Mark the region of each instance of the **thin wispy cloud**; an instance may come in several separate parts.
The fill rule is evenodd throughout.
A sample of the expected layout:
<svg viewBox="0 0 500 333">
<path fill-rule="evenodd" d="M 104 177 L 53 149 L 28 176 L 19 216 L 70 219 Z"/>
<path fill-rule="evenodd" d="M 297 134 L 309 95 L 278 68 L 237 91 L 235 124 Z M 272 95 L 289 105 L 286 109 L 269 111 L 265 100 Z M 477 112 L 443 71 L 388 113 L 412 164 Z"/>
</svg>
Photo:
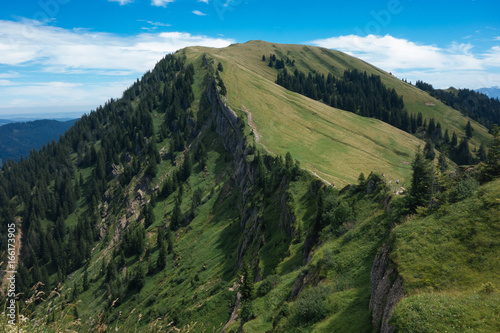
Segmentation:
<svg viewBox="0 0 500 333">
<path fill-rule="evenodd" d="M 118 2 L 121 6 L 124 5 L 128 4 L 133 2 L 133 0 L 107 0 L 110 2 Z"/>
<path fill-rule="evenodd" d="M 0 86 L 11 86 L 16 85 L 16 83 L 9 80 L 1 79 L 0 80 Z"/>
<path fill-rule="evenodd" d="M 10 72 L 4 73 L 0 73 L 0 79 L 2 79 L 15 78 L 19 76 L 19 73 L 11 71 Z"/>
<path fill-rule="evenodd" d="M 159 27 L 170 27 L 173 25 L 166 23 L 149 21 L 145 20 L 137 20 L 140 22 L 145 22 L 149 24 L 151 26 L 143 27 L 141 29 L 146 31 L 153 32 L 159 29 Z"/>
<path fill-rule="evenodd" d="M 198 0 L 198 2 L 202 2 L 208 4 L 209 4 L 209 0 Z"/>
<path fill-rule="evenodd" d="M 481 87 L 481 78 L 476 75 L 487 74 L 484 69 L 488 66 L 500 66 L 500 47 L 493 47 L 488 52 L 481 54 L 473 54 L 473 45 L 469 43 L 453 43 L 446 48 L 442 48 L 432 45 L 419 44 L 405 39 L 396 38 L 389 35 L 381 36 L 369 35 L 365 37 L 349 35 L 311 41 L 313 45 L 339 50 L 360 58 L 376 66 L 404 77 L 412 75 L 421 75 L 412 77 L 418 79 L 433 78 L 432 83 L 440 87 L 444 87 L 451 82 L 458 84 L 470 85 L 470 77 L 477 76 L 473 83 Z"/>
<path fill-rule="evenodd" d="M 152 0 L 151 3 L 151 5 L 159 7 L 165 7 L 170 3 L 172 3 L 176 0 Z"/>
<path fill-rule="evenodd" d="M 35 82 L 24 84 L 16 84 L 2 87 L 0 91 L 0 99 L 11 101 L 8 105 L 2 105 L 2 107 L 24 107 L 47 106 L 71 106 L 88 105 L 93 103 L 103 103 L 111 97 L 119 97 L 118 92 L 130 85 L 130 82 L 119 81 L 115 82 L 106 82 L 106 84 L 85 84 L 54 81 L 52 82 Z M 94 104 L 95 108 L 99 104 Z M 70 100 L 67 96 L 71 96 Z"/>
<path fill-rule="evenodd" d="M 153 26 L 158 27 L 168 27 L 172 26 L 171 24 L 167 23 L 159 22 L 155 22 L 147 20 L 137 20 L 140 22 L 145 22 Z"/>
<path fill-rule="evenodd" d="M 485 63 L 487 66 L 500 67 L 500 46 L 493 46 L 486 54 Z"/>
<path fill-rule="evenodd" d="M 196 10 L 195 9 L 192 13 L 198 16 L 205 16 L 208 15 L 200 11 Z"/>
</svg>

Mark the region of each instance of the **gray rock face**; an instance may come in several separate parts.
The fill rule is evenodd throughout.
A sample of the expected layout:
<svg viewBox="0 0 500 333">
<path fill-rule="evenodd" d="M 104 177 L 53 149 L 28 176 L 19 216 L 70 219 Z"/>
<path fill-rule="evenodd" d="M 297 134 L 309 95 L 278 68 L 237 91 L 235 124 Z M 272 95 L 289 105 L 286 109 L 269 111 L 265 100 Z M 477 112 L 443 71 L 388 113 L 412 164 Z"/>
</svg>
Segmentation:
<svg viewBox="0 0 500 333">
<path fill-rule="evenodd" d="M 391 333 L 394 331 L 388 322 L 393 313 L 396 306 L 403 296 L 403 286 L 402 281 L 396 269 L 389 264 L 390 260 L 390 250 L 389 246 L 383 246 L 375 258 L 372 268 L 371 275 L 371 295 L 369 307 L 372 312 L 372 324 L 375 331 L 379 331 L 383 333 Z"/>
<path fill-rule="evenodd" d="M 375 185 L 376 185 L 373 179 L 368 182 L 367 190 L 367 194 L 372 194 L 375 189 Z"/>
</svg>

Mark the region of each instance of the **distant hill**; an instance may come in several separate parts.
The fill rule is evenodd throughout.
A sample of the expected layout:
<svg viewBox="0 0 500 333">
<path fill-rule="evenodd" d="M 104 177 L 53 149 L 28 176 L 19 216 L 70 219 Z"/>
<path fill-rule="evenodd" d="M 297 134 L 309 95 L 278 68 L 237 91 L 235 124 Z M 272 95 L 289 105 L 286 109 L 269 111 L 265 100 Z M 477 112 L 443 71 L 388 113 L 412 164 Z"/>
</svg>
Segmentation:
<svg viewBox="0 0 500 333">
<path fill-rule="evenodd" d="M 0 126 L 0 165 L 10 158 L 16 160 L 23 156 L 28 155 L 31 149 L 39 149 L 45 144 L 53 139 L 58 139 L 59 135 L 62 134 L 74 124 L 76 120 L 63 121 L 49 120 L 38 120 L 36 121 L 15 123 L 10 123 Z"/>
<path fill-rule="evenodd" d="M 17 121 L 6 119 L 0 119 L 0 126 L 6 125 L 7 124 L 14 123 Z"/>
<path fill-rule="evenodd" d="M 500 98 L 500 87 L 496 86 L 488 88 L 481 88 L 476 90 L 476 91 L 484 94 L 491 98 Z"/>
</svg>

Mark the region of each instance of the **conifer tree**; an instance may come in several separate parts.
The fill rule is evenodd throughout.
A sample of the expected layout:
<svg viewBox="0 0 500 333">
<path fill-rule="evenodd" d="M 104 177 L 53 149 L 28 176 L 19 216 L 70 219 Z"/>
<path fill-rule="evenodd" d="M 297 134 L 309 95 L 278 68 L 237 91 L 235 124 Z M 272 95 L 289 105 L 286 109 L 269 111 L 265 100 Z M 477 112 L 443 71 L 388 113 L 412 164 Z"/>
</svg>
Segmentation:
<svg viewBox="0 0 500 333">
<path fill-rule="evenodd" d="M 180 208 L 181 202 L 180 196 L 178 195 L 175 201 L 175 203 L 171 216 L 170 224 L 170 228 L 175 231 L 176 230 L 179 228 L 181 220 L 181 212 Z"/>
<path fill-rule="evenodd" d="M 133 277 L 129 284 L 129 288 L 132 289 L 136 288 L 140 290 L 142 289 L 145 284 L 146 280 L 146 273 L 142 262 L 139 262 L 135 268 L 134 270 Z"/>
<path fill-rule="evenodd" d="M 86 291 L 89 289 L 88 271 L 88 266 L 86 266 L 85 269 L 83 279 L 83 290 Z"/>
<path fill-rule="evenodd" d="M 448 133 L 448 129 L 446 129 L 445 132 L 443 139 L 445 144 L 449 144 L 450 142 L 449 134 Z"/>
<path fill-rule="evenodd" d="M 417 125 L 417 127 L 421 127 L 423 124 L 423 116 L 421 112 L 419 112 L 417 116 L 417 121 L 416 119 Z"/>
<path fill-rule="evenodd" d="M 145 228 L 147 228 L 152 225 L 155 221 L 155 216 L 151 204 L 146 204 L 144 208 L 145 226 Z"/>
<path fill-rule="evenodd" d="M 440 168 L 441 173 L 444 173 L 448 167 L 448 164 L 445 156 L 443 155 L 445 154 L 440 154 L 438 159 L 438 163 Z"/>
<path fill-rule="evenodd" d="M 473 162 L 473 158 L 470 152 L 469 146 L 469 142 L 467 137 L 466 137 L 461 140 L 459 145 L 457 149 L 457 155 L 456 162 L 459 164 L 465 165 L 472 164 Z"/>
<path fill-rule="evenodd" d="M 472 138 L 473 128 L 470 122 L 469 120 L 466 126 L 466 135 L 468 139 Z"/>
<path fill-rule="evenodd" d="M 425 206 L 429 201 L 432 183 L 432 177 L 433 169 L 430 161 L 425 158 L 422 152 L 418 149 L 415 156 L 412 166 L 413 171 L 411 185 L 408 198 L 409 202 L 409 207 L 408 207 L 411 211 L 415 211 L 418 206 Z"/>
<path fill-rule="evenodd" d="M 431 118 L 428 125 L 427 129 L 427 133 L 430 137 L 432 135 L 436 127 L 434 118 Z"/>
<path fill-rule="evenodd" d="M 365 176 L 363 172 L 361 172 L 358 178 L 358 185 L 360 188 L 364 187 L 366 180 Z"/>
<path fill-rule="evenodd" d="M 480 146 L 479 148 L 478 155 L 480 161 L 482 162 L 486 161 L 487 157 L 486 149 L 483 142 Z"/>
<path fill-rule="evenodd" d="M 456 147 L 458 143 L 458 138 L 455 132 L 453 132 L 452 138 L 450 144 L 452 149 Z"/>
<path fill-rule="evenodd" d="M 241 273 L 242 279 L 242 285 L 240 289 L 240 290 L 242 297 L 242 301 L 244 302 L 250 300 L 251 300 L 253 292 L 253 279 L 247 262 L 245 261 L 244 260 Z"/>
<path fill-rule="evenodd" d="M 500 174 L 500 131 L 499 126 L 495 124 L 492 129 L 493 140 L 491 145 L 488 151 L 487 160 L 487 170 L 490 177 L 498 177 Z"/>
<path fill-rule="evenodd" d="M 158 235 L 159 236 L 158 239 L 160 240 L 156 241 L 159 243 L 159 253 L 156 266 L 158 270 L 162 270 L 166 267 L 167 253 L 166 245 L 164 240 Z"/>
<path fill-rule="evenodd" d="M 431 161 L 433 161 L 435 157 L 434 146 L 430 141 L 427 141 L 426 145 L 425 145 L 423 153 L 424 153 L 425 158 Z"/>
</svg>

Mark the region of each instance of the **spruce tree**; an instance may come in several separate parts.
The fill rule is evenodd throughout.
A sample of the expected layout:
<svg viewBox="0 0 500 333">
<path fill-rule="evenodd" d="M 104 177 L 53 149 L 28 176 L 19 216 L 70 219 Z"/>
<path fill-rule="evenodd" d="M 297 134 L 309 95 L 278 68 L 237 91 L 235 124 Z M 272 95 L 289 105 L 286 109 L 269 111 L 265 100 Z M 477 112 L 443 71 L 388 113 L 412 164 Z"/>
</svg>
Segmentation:
<svg viewBox="0 0 500 333">
<path fill-rule="evenodd" d="M 431 161 L 433 161 L 435 157 L 434 146 L 430 141 L 427 141 L 426 145 L 425 145 L 423 153 L 424 153 L 425 158 Z"/>
<path fill-rule="evenodd" d="M 458 143 L 458 138 L 455 132 L 454 131 L 452 137 L 451 142 L 450 144 L 452 149 L 456 147 Z"/>
<path fill-rule="evenodd" d="M 170 228 L 175 231 L 176 230 L 179 228 L 181 220 L 181 212 L 180 208 L 181 202 L 180 196 L 178 195 L 175 201 L 175 203 L 171 216 L 170 224 Z"/>
<path fill-rule="evenodd" d="M 493 141 L 488 151 L 487 160 L 487 166 L 486 170 L 487 178 L 498 177 L 500 174 L 500 131 L 499 126 L 495 124 L 492 129 Z"/>
<path fill-rule="evenodd" d="M 436 127 L 434 118 L 431 118 L 428 125 L 427 129 L 427 133 L 429 136 L 433 136 L 432 135 Z"/>
<path fill-rule="evenodd" d="M 413 174 L 412 175 L 411 186 L 409 190 L 409 194 L 408 198 L 409 202 L 409 209 L 414 212 L 418 206 L 425 206 L 429 201 L 431 189 L 432 184 L 433 168 L 430 161 L 425 158 L 422 152 L 418 149 L 413 162 L 412 165 Z"/>
<path fill-rule="evenodd" d="M 445 156 L 443 155 L 445 154 L 440 154 L 438 159 L 438 163 L 440 167 L 441 173 L 444 173 L 448 167 L 448 164 Z"/>
<path fill-rule="evenodd" d="M 459 164 L 464 165 L 468 165 L 473 163 L 473 158 L 470 152 L 468 138 L 463 138 L 460 142 L 460 143 L 457 149 L 457 155 L 456 162 Z"/>
<path fill-rule="evenodd" d="M 157 260 L 157 264 L 156 266 L 158 270 L 162 270 L 166 267 L 167 253 L 166 245 L 164 240 L 162 238 L 159 242 L 159 255 Z"/>
<path fill-rule="evenodd" d="M 487 157 L 486 149 L 484 145 L 484 143 L 481 143 L 478 153 L 479 160 L 482 162 L 486 161 Z"/>
<path fill-rule="evenodd" d="M 241 273 L 242 279 L 242 285 L 240 289 L 240 290 L 242 297 L 242 301 L 244 302 L 250 300 L 251 300 L 253 292 L 253 281 L 249 267 L 247 262 L 245 261 L 244 260 Z"/>
<path fill-rule="evenodd" d="M 155 216 L 151 204 L 146 204 L 143 212 L 145 220 L 145 228 L 147 228 L 155 222 Z"/>
<path fill-rule="evenodd" d="M 446 129 L 445 132 L 444 137 L 443 139 L 445 144 L 449 144 L 450 142 L 449 134 L 448 133 L 448 129 Z"/>
<path fill-rule="evenodd" d="M 466 135 L 468 139 L 472 138 L 473 129 L 471 124 L 469 120 L 468 122 L 465 129 L 466 129 Z"/>
<path fill-rule="evenodd" d="M 358 178 L 358 184 L 359 188 L 360 188 L 364 187 L 366 180 L 365 176 L 363 172 L 361 172 Z"/>
<path fill-rule="evenodd" d="M 85 269 L 83 279 L 83 290 L 85 291 L 89 289 L 88 272 L 88 266 L 86 266 Z"/>
</svg>

